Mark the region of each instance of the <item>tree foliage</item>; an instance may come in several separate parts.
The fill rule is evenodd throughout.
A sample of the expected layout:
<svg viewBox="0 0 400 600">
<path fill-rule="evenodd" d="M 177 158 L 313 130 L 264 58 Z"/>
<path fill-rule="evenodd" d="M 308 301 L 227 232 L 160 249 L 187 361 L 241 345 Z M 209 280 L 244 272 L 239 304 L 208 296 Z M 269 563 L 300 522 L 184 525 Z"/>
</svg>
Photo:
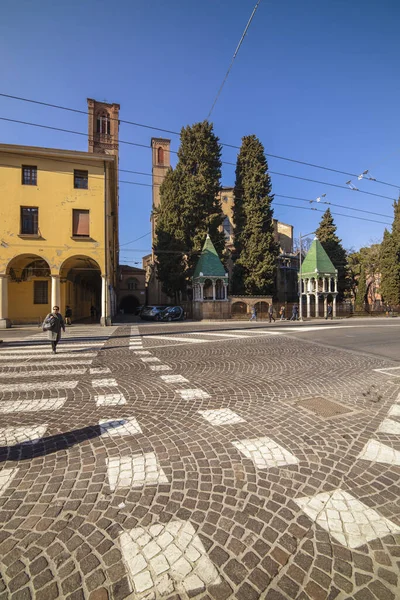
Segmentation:
<svg viewBox="0 0 400 600">
<path fill-rule="evenodd" d="M 158 277 L 162 283 L 163 288 L 170 296 L 174 296 L 185 289 L 198 259 L 207 234 L 209 234 L 219 255 L 223 256 L 225 240 L 222 228 L 223 216 L 218 193 L 220 189 L 221 165 L 221 147 L 209 121 L 204 121 L 181 129 L 180 146 L 178 153 L 178 162 L 174 170 L 170 170 L 160 189 L 160 206 L 157 212 L 156 239 L 155 251 L 157 256 L 157 265 Z"/>
<path fill-rule="evenodd" d="M 394 202 L 394 218 L 391 232 L 385 229 L 383 240 L 381 246 L 380 258 L 381 268 L 381 291 L 382 297 L 385 302 L 396 306 L 400 304 L 400 200 Z"/>
<path fill-rule="evenodd" d="M 338 271 L 338 296 L 339 300 L 343 299 L 345 292 L 350 288 L 347 276 L 347 254 L 341 243 L 341 239 L 336 234 L 337 228 L 334 222 L 330 209 L 328 207 L 322 218 L 319 226 L 315 233 L 318 239 L 321 243 L 333 264 Z"/>
<path fill-rule="evenodd" d="M 279 250 L 274 238 L 273 212 L 271 206 L 273 197 L 271 193 L 272 189 L 264 147 L 255 135 L 243 137 L 241 148 L 237 159 L 233 214 L 234 228 L 234 245 L 235 249 L 233 258 L 234 264 L 232 283 L 233 293 L 253 295 L 271 293 L 274 287 L 274 278 L 276 266 L 276 260 Z"/>
<path fill-rule="evenodd" d="M 376 300 L 376 295 L 379 291 L 378 280 L 380 273 L 380 256 L 381 248 L 379 243 L 374 243 L 369 246 L 361 248 L 358 252 L 348 252 L 348 279 L 355 302 L 358 309 L 362 309 L 367 304 L 369 299 L 373 305 Z"/>
</svg>

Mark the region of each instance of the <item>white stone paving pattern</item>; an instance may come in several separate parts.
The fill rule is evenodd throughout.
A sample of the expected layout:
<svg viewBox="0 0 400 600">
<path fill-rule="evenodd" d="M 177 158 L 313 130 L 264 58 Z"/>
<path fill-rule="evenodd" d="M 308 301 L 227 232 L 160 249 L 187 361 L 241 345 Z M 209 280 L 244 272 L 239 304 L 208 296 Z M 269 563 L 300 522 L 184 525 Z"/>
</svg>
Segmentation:
<svg viewBox="0 0 400 600">
<path fill-rule="evenodd" d="M 111 437 L 122 436 L 128 436 L 135 435 L 143 432 L 135 417 L 123 419 L 104 419 L 99 421 L 100 429 L 102 435 L 106 434 Z"/>
<path fill-rule="evenodd" d="M 48 390 L 55 390 L 74 389 L 78 385 L 78 381 L 64 381 L 60 382 L 46 381 L 42 381 L 40 382 L 31 383 L 11 384 L 0 384 L 0 392 L 19 392 L 32 391 L 41 390 L 39 391 Z"/>
<path fill-rule="evenodd" d="M 9 378 L 27 378 L 32 377 L 55 376 L 62 376 L 66 375 L 70 376 L 72 375 L 76 376 L 85 374 L 88 368 L 69 368 L 67 365 L 65 368 L 53 370 L 13 372 L 9 373 L 0 373 L 0 379 Z"/>
<path fill-rule="evenodd" d="M 141 361 L 145 363 L 156 362 L 161 362 L 159 358 L 151 356 L 152 357 L 145 357 L 140 359 Z"/>
<path fill-rule="evenodd" d="M 108 466 L 107 469 L 109 484 L 112 492 L 117 488 L 139 488 L 148 485 L 156 485 L 160 483 L 168 483 L 168 480 L 163 470 L 160 466 L 156 455 L 153 451 L 149 453 L 139 454 L 129 456 L 125 456 L 107 459 Z"/>
<path fill-rule="evenodd" d="M 18 468 L 14 467 L 15 468 L 4 469 L 0 471 L 0 497 L 1 497 L 9 486 L 16 475 L 18 471 Z"/>
<path fill-rule="evenodd" d="M 391 416 L 396 417 L 400 417 L 400 404 L 394 404 L 390 409 L 388 415 Z"/>
<path fill-rule="evenodd" d="M 311 520 L 315 522 L 326 531 L 341 544 L 349 548 L 354 549 L 372 540 L 391 534 L 400 533 L 400 527 L 364 504 L 347 492 L 338 489 L 332 492 L 325 492 L 312 496 L 294 499 L 297 504 Z"/>
<path fill-rule="evenodd" d="M 181 375 L 161 375 L 160 378 L 164 381 L 168 383 L 187 383 L 190 381 Z"/>
<path fill-rule="evenodd" d="M 33 442 L 43 437 L 44 437 L 48 426 L 46 425 L 35 426 L 31 427 L 23 426 L 25 427 L 12 427 L 0 428 L 0 446 L 11 446 L 23 443 L 28 441 Z"/>
<path fill-rule="evenodd" d="M 110 405 L 108 406 L 117 405 L 123 405 L 127 403 L 126 399 L 122 393 L 109 393 L 111 394 L 95 395 L 95 401 L 97 406 Z"/>
<path fill-rule="evenodd" d="M 151 352 L 150 351 L 142 350 L 141 350 L 134 351 L 134 354 L 139 355 L 151 355 Z"/>
<path fill-rule="evenodd" d="M 392 420 L 393 419 L 384 419 L 380 425 L 377 432 L 398 435 L 400 434 L 400 422 Z"/>
<path fill-rule="evenodd" d="M 400 451 L 394 449 L 376 440 L 369 440 L 363 449 L 357 459 L 359 459 L 381 463 L 397 466 L 400 466 Z"/>
<path fill-rule="evenodd" d="M 213 425 L 217 426 L 224 425 L 240 423 L 245 421 L 242 417 L 230 409 L 228 408 L 224 408 L 226 409 L 203 410 L 198 411 L 201 416 Z"/>
<path fill-rule="evenodd" d="M 232 444 L 247 458 L 253 461 L 256 468 L 261 470 L 273 467 L 282 467 L 282 466 L 298 464 L 299 460 L 287 450 L 268 437 L 258 437 L 260 438 L 244 439 L 237 441 L 232 441 Z"/>
<path fill-rule="evenodd" d="M 102 374 L 107 374 L 111 372 L 110 368 L 106 367 L 96 367 L 94 368 L 90 368 L 89 372 L 91 375 Z"/>
<path fill-rule="evenodd" d="M 184 389 L 176 390 L 179 395 L 185 400 L 189 400 L 206 399 L 211 398 L 211 397 L 208 393 L 203 390 L 199 388 L 195 388 L 191 389 Z"/>
<path fill-rule="evenodd" d="M 149 368 L 154 371 L 163 371 L 172 370 L 170 366 L 166 365 L 149 365 Z"/>
<path fill-rule="evenodd" d="M 43 353 L 43 359 L 45 356 L 48 360 L 48 365 L 55 361 L 63 360 L 69 358 L 77 359 L 84 358 L 95 358 L 98 354 L 95 352 L 81 352 L 77 353 L 65 352 L 66 353 L 59 352 L 56 354 L 49 354 L 49 352 L 44 353 L 38 352 L 25 354 L 21 356 L 17 353 L 13 353 L 13 355 L 7 354 L 6 356 L 2 355 L 3 351 L 0 349 L 0 361 L 13 360 L 19 359 L 18 365 L 20 365 L 22 361 L 30 361 L 30 359 L 38 359 Z M 69 361 L 68 365 L 69 364 L 77 362 L 78 361 Z M 31 365 L 31 362 L 27 362 L 26 365 Z M 47 364 L 42 362 L 41 362 L 37 364 Z M 5 366 L 7 365 L 1 364 L 0 366 Z M 88 361 L 89 365 L 92 361 Z"/>
<path fill-rule="evenodd" d="M 48 398 L 50 399 L 38 400 L 26 400 L 4 401 L 0 402 L 0 413 L 5 414 L 5 413 L 24 412 L 37 412 L 47 410 L 51 411 L 59 409 L 63 407 L 66 401 L 66 398 Z"/>
<path fill-rule="evenodd" d="M 221 579 L 216 568 L 208 556 L 201 540 L 190 522 L 173 520 L 166 524 L 153 524 L 146 528 L 138 527 L 121 534 L 119 539 L 123 558 L 132 584 L 134 593 L 139 594 L 153 590 L 163 598 L 175 592 L 187 594 L 191 597 L 205 590 L 207 586 L 220 583 Z M 145 596 L 151 598 L 156 596 Z"/>
<path fill-rule="evenodd" d="M 92 380 L 92 387 L 117 387 L 117 383 L 115 379 L 111 378 L 109 379 L 100 379 Z"/>
</svg>

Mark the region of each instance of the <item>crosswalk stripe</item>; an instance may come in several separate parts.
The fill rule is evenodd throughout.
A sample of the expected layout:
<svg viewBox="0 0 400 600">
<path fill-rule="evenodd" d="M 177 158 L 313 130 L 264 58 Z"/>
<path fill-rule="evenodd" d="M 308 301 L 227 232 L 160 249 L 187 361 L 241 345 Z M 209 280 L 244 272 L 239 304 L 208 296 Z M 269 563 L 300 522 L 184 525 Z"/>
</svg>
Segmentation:
<svg viewBox="0 0 400 600">
<path fill-rule="evenodd" d="M 196 332 L 196 334 L 204 336 L 213 336 L 217 337 L 234 338 L 248 338 L 248 335 L 234 334 L 229 333 L 209 332 Z"/>
<path fill-rule="evenodd" d="M 147 340 L 158 339 L 168 341 L 175 341 L 191 343 L 203 343 L 207 341 L 208 340 L 202 340 L 194 338 L 184 337 L 180 337 L 161 335 L 150 335 L 145 337 Z"/>
<path fill-rule="evenodd" d="M 59 382 L 47 381 L 43 381 L 31 383 L 7 384 L 0 384 L 0 393 L 11 392 L 22 392 L 40 390 L 55 390 L 74 389 L 78 385 L 78 381 L 77 380 L 73 381 L 65 381 Z"/>
<path fill-rule="evenodd" d="M 22 357 L 18 354 L 9 354 L 6 356 L 0 356 L 0 361 L 14 360 L 18 358 L 22 361 L 28 361 L 31 359 L 46 358 L 50 361 L 56 361 L 61 359 L 70 358 L 80 359 L 83 358 L 95 358 L 98 354 L 91 352 L 87 353 L 83 352 L 82 353 L 60 352 L 54 355 L 48 352 L 44 353 L 37 352 L 33 354 L 24 354 Z M 5 365 L 0 363 L 0 367 Z M 33 364 L 32 362 L 27 364 Z M 43 364 L 42 362 L 39 364 Z"/>
<path fill-rule="evenodd" d="M 50 360 L 46 361 L 42 360 L 44 361 L 37 362 L 21 363 L 22 362 L 0 363 L 0 369 L 12 367 L 17 368 L 23 368 L 35 366 L 60 366 Z M 93 360 L 91 359 L 86 359 L 82 360 L 79 359 L 75 360 L 68 360 L 68 367 L 79 365 L 88 365 L 92 364 Z M 0 371 L 0 377 L 2 376 Z"/>
<path fill-rule="evenodd" d="M 0 446 L 11 446 L 29 441 L 34 442 L 45 436 L 46 431 L 48 426 L 47 424 L 43 425 L 30 427 L 22 426 L 24 427 L 14 427 L 0 428 Z"/>
<path fill-rule="evenodd" d="M 67 398 L 51 398 L 43 400 L 5 401 L 0 402 L 0 414 L 23 412 L 37 412 L 47 410 L 57 410 L 63 407 L 66 402 Z"/>
<path fill-rule="evenodd" d="M 63 369 L 53 370 L 34 371 L 20 372 L 12 372 L 0 373 L 0 379 L 17 378 L 24 378 L 53 376 L 78 375 L 82 375 L 87 372 L 87 368 L 71 368 L 67 367 Z"/>
</svg>

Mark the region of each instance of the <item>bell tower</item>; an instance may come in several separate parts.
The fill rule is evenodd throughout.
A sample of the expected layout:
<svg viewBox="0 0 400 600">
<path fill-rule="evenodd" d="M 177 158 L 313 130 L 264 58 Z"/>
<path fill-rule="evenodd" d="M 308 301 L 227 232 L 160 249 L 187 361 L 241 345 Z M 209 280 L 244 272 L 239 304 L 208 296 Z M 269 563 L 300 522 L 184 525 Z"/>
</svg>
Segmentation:
<svg viewBox="0 0 400 600">
<path fill-rule="evenodd" d="M 152 245 L 154 248 L 155 236 L 155 229 L 156 225 L 155 220 L 154 210 L 160 206 L 160 186 L 164 180 L 168 169 L 170 168 L 170 146 L 171 140 L 163 138 L 151 138 L 152 156 L 152 211 L 151 215 L 152 233 Z"/>
<path fill-rule="evenodd" d="M 88 108 L 88 149 L 89 153 L 109 154 L 117 156 L 118 160 L 119 126 L 119 116 L 120 104 L 110 104 L 103 102 L 99 102 L 93 99 L 87 98 Z"/>
</svg>

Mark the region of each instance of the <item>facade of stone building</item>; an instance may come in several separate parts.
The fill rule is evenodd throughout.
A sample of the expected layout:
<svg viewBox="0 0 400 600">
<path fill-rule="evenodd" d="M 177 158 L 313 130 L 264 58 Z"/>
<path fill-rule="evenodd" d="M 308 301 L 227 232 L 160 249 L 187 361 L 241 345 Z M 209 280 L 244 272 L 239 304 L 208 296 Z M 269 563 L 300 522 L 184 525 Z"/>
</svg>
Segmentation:
<svg viewBox="0 0 400 600">
<path fill-rule="evenodd" d="M 126 265 L 120 265 L 118 271 L 118 309 L 125 314 L 135 314 L 138 308 L 146 304 L 146 270 L 137 268 Z"/>
<path fill-rule="evenodd" d="M 14 323 L 39 323 L 54 305 L 58 305 L 63 315 L 67 305 L 72 308 L 72 321 L 90 318 L 92 306 L 104 326 L 110 323 L 116 307 L 118 247 L 118 105 L 107 105 L 89 99 L 89 150 L 85 152 L 16 145 L 0 144 L 0 193 L 2 200 L 0 207 L 0 327 L 7 327 Z"/>
</svg>

